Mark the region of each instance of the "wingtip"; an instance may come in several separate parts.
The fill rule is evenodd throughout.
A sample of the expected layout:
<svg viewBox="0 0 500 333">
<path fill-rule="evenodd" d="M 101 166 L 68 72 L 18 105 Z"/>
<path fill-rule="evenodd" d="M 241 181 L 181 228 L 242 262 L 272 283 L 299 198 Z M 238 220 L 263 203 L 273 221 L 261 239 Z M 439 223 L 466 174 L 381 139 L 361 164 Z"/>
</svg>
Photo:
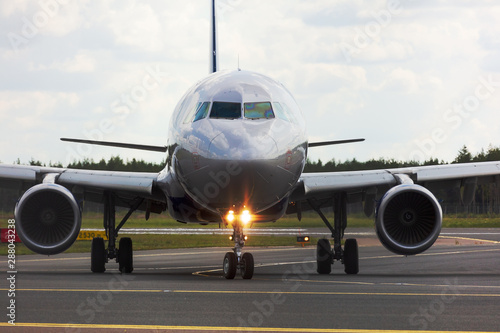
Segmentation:
<svg viewBox="0 0 500 333">
<path fill-rule="evenodd" d="M 334 145 L 350 143 L 366 141 L 365 140 L 364 138 L 359 138 L 357 139 L 352 139 L 342 140 L 330 141 L 316 142 L 308 143 L 308 147 L 314 147 L 330 145 Z"/>
</svg>

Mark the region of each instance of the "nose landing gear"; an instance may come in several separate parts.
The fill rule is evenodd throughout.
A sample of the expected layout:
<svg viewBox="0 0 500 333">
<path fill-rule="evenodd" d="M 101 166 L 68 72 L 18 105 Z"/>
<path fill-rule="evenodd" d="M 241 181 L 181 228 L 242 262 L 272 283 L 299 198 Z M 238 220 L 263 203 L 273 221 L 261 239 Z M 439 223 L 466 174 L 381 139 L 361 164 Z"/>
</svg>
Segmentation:
<svg viewBox="0 0 500 333">
<path fill-rule="evenodd" d="M 242 254 L 242 249 L 245 243 L 245 237 L 243 233 L 243 222 L 234 220 L 232 223 L 233 229 L 232 239 L 234 242 L 233 252 L 227 252 L 224 258 L 223 265 L 223 276 L 227 279 L 234 279 L 238 270 L 239 270 L 243 279 L 250 279 L 253 277 L 254 269 L 254 262 L 253 255 L 247 252 Z"/>
</svg>

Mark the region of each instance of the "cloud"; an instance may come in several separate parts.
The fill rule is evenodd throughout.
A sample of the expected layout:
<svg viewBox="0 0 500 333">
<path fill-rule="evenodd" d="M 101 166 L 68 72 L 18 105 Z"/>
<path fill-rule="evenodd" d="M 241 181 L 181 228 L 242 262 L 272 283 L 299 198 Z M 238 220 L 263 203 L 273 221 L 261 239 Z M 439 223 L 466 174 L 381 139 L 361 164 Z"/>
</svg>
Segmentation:
<svg viewBox="0 0 500 333">
<path fill-rule="evenodd" d="M 346 1 L 314 0 L 310 1 L 220 0 L 219 4 L 224 8 L 219 24 L 220 67 L 232 69 L 241 68 L 266 74 L 283 83 L 294 95 L 306 116 L 308 131 L 317 141 L 366 136 L 366 143 L 311 151 L 311 157 L 325 160 L 354 158 L 405 157 L 417 147 L 414 142 L 430 136 L 430 124 L 443 127 L 443 116 L 448 109 L 473 93 L 479 78 L 494 74 L 499 82 L 500 27 L 496 22 L 500 14 L 500 6 L 488 1 L 401 1 L 401 9 L 385 24 L 380 15 L 389 9 L 386 1 Z M 159 64 L 168 75 L 163 84 L 104 139 L 162 145 L 167 135 L 169 118 L 177 101 L 189 87 L 208 73 L 208 2 L 189 2 L 174 0 L 141 2 L 131 1 L 103 2 L 81 1 L 60 5 L 53 16 L 36 1 L 5 1 L 0 4 L 0 33 L 5 36 L 12 32 L 22 36 L 26 20 L 34 24 L 33 16 L 44 12 L 49 19 L 43 24 L 39 21 L 36 33 L 14 50 L 8 38 L 0 39 L 0 71 L 4 79 L 0 81 L 0 131 L 5 138 L 18 137 L 16 150 L 4 142 L 0 147 L 0 161 L 14 161 L 17 157 L 65 161 L 67 149 L 52 141 L 61 136 L 82 136 L 112 112 L 111 104 L 142 81 L 147 67 Z M 499 123 L 500 87 L 496 89 L 490 98 L 481 103 L 480 116 L 464 119 L 460 130 L 453 133 L 445 143 L 436 145 L 434 157 L 451 161 L 460 147 L 472 140 L 479 145 L 484 142 L 500 142 L 499 131 L 484 131 L 492 124 Z M 375 27 L 375 21 L 380 25 L 364 47 L 358 47 L 348 63 L 339 45 L 343 42 L 356 46 L 353 39 Z M 138 157 L 137 153 L 95 148 L 90 156 L 96 159 L 118 153 Z M 159 162 L 164 156 L 153 157 Z"/>
<path fill-rule="evenodd" d="M 383 90 L 398 91 L 404 94 L 416 93 L 419 89 L 418 77 L 417 74 L 412 71 L 401 68 L 394 68 L 390 73 L 386 79 L 378 89 Z"/>
<path fill-rule="evenodd" d="M 78 73 L 93 72 L 95 69 L 96 59 L 89 54 L 85 52 L 81 51 L 73 57 L 69 59 L 66 59 L 61 62 L 55 62 L 49 65 L 40 64 L 36 64 L 33 62 L 29 63 L 28 70 L 33 71 L 57 70 L 62 72 L 71 73 Z"/>
</svg>

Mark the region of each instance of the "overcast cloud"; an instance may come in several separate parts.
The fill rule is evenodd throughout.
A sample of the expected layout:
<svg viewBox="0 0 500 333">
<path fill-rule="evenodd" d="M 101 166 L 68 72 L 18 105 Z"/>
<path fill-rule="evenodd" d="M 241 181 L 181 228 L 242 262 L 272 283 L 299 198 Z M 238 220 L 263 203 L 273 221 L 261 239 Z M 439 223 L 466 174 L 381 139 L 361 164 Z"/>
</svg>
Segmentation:
<svg viewBox="0 0 500 333">
<path fill-rule="evenodd" d="M 219 32 L 220 68 L 231 69 L 241 68 L 266 74 L 284 83 L 293 94 L 304 112 L 311 141 L 345 139 L 363 137 L 367 139 L 364 143 L 312 149 L 309 157 L 324 160 L 366 159 L 383 157 L 401 160 L 438 158 L 450 162 L 465 143 L 474 154 L 490 145 L 500 146 L 500 5 L 495 1 L 361 1 L 219 0 Z M 156 145 L 165 145 L 170 117 L 178 100 L 188 88 L 208 73 L 209 1 L 112 1 L 27 0 L 0 2 L 0 162 L 11 163 L 18 158 L 25 163 L 31 159 L 67 163 L 73 159 L 92 158 L 96 160 L 118 154 L 126 159 L 136 158 L 159 162 L 164 158 L 163 154 L 76 145 L 59 141 L 60 137 L 88 138 Z"/>
</svg>

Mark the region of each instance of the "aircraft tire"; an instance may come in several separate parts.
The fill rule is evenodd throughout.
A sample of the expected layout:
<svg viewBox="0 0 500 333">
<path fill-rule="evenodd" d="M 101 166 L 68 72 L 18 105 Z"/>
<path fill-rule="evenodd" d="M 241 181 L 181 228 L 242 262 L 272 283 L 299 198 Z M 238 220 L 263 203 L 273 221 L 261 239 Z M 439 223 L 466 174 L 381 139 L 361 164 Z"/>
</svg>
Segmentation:
<svg viewBox="0 0 500 333">
<path fill-rule="evenodd" d="M 359 271 L 359 262 L 358 245 L 356 239 L 346 239 L 344 247 L 344 269 L 346 274 L 357 274 Z"/>
<path fill-rule="evenodd" d="M 120 272 L 125 273 L 131 273 L 133 270 L 133 257 L 132 240 L 128 237 L 120 238 L 118 256 L 119 268 Z"/>
<path fill-rule="evenodd" d="M 253 277 L 254 269 L 254 259 L 252 254 L 250 253 L 245 253 L 242 255 L 241 264 L 241 274 L 243 279 L 250 279 Z"/>
<path fill-rule="evenodd" d="M 234 252 L 227 252 L 224 258 L 223 265 L 223 274 L 226 279 L 234 279 L 237 269 L 237 258 Z"/>
<path fill-rule="evenodd" d="M 100 237 L 92 238 L 91 249 L 91 271 L 94 273 L 103 273 L 105 270 L 106 256 L 106 252 L 105 248 L 104 239 Z"/>
<path fill-rule="evenodd" d="M 331 272 L 332 260 L 332 256 L 331 247 L 330 243 L 328 239 L 319 239 L 317 245 L 317 273 L 322 274 L 328 274 Z"/>
</svg>

